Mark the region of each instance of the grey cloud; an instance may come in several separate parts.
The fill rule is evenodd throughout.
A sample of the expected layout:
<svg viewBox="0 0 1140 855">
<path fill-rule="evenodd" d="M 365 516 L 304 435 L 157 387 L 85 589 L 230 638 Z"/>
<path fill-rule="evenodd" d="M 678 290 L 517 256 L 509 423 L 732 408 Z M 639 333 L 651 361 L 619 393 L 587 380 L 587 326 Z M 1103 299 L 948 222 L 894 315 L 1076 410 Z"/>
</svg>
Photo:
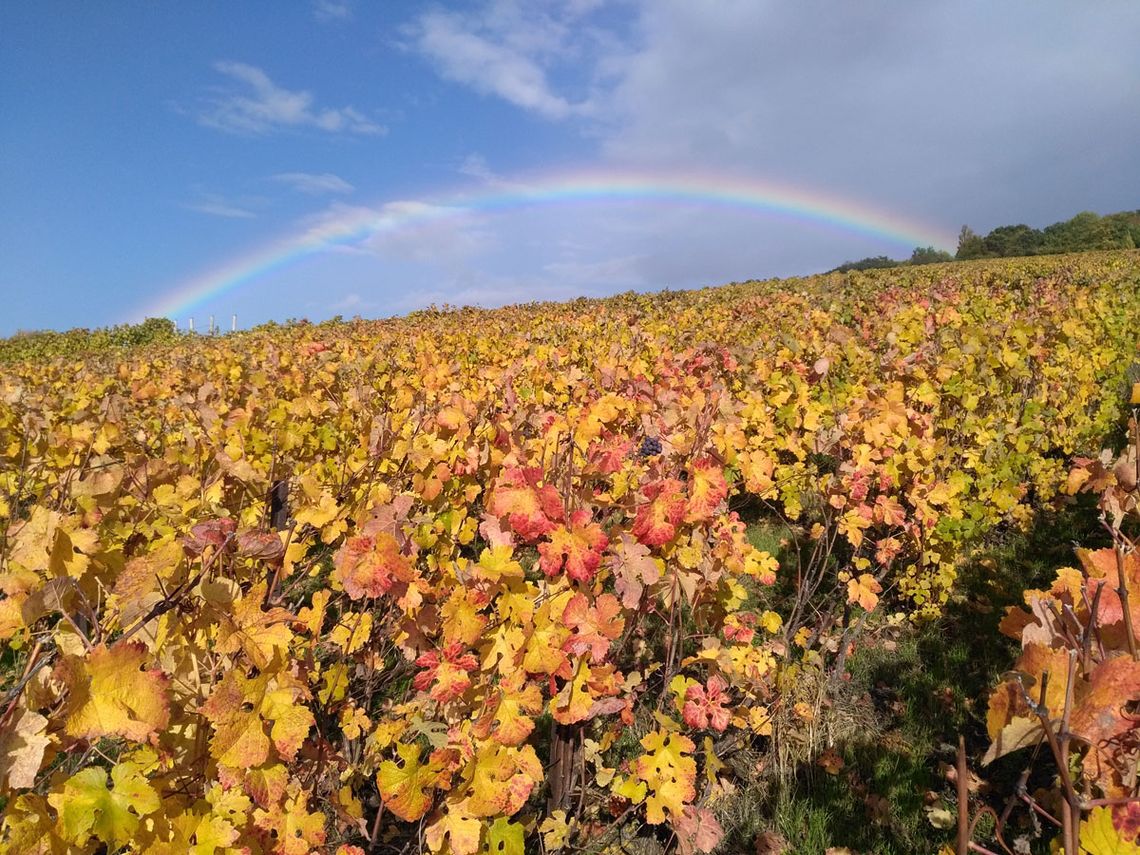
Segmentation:
<svg viewBox="0 0 1140 855">
<path fill-rule="evenodd" d="M 1074 4 L 1058 2 L 833 4 L 820 2 L 695 4 L 681 0 L 654 0 L 641 5 L 638 50 L 621 59 L 621 75 L 610 102 L 612 125 L 602 141 L 603 154 L 614 162 L 683 169 L 699 164 L 718 170 L 775 177 L 942 220 L 988 226 L 1021 219 L 1048 222 L 1088 207 L 1109 211 L 1138 204 L 1140 172 L 1127 166 L 1140 141 L 1140 8 L 1134 4 Z"/>
<path fill-rule="evenodd" d="M 793 3 L 750 0 L 656 0 L 603 4 L 589 0 L 572 9 L 558 4 L 492 0 L 472 12 L 424 14 L 413 27 L 418 47 L 445 77 L 552 119 L 574 119 L 608 164 L 642 169 L 716 172 L 772 179 L 940 224 L 945 232 L 967 220 L 980 229 L 1020 219 L 1042 225 L 1088 207 L 1106 212 L 1140 204 L 1140 170 L 1130 168 L 1140 136 L 1140 3 L 1073 4 L 1062 0 L 837 3 L 809 0 Z M 570 65 L 576 68 L 577 101 L 564 73 Z"/>
</svg>

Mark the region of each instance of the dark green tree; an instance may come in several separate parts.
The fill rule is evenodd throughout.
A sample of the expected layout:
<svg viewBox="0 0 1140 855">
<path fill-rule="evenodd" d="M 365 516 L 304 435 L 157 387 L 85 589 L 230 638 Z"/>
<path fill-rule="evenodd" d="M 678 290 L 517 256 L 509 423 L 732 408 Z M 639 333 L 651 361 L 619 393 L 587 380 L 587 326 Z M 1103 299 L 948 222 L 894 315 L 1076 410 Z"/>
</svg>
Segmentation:
<svg viewBox="0 0 1140 855">
<path fill-rule="evenodd" d="M 1069 220 L 1048 226 L 1044 231 L 1044 251 L 1054 253 L 1083 251 L 1116 248 L 1120 239 L 1114 232 L 1112 221 L 1087 210 L 1078 214 Z"/>
<path fill-rule="evenodd" d="M 963 225 L 959 235 L 958 245 L 956 258 L 962 260 L 982 257 L 985 251 L 982 238 L 978 235 L 967 225 Z"/>
<path fill-rule="evenodd" d="M 910 265 L 922 265 L 952 261 L 954 257 L 949 253 L 943 250 L 939 250 L 932 246 L 925 247 L 915 247 L 909 260 Z"/>
<path fill-rule="evenodd" d="M 983 240 L 984 254 L 988 256 L 1001 257 L 1034 255 L 1039 252 L 1044 244 L 1044 235 L 1040 231 L 1023 224 L 995 227 Z"/>
<path fill-rule="evenodd" d="M 890 268 L 902 265 L 904 262 L 894 260 L 886 256 L 878 256 L 864 258 L 857 261 L 848 261 L 828 272 L 842 272 Z"/>
</svg>

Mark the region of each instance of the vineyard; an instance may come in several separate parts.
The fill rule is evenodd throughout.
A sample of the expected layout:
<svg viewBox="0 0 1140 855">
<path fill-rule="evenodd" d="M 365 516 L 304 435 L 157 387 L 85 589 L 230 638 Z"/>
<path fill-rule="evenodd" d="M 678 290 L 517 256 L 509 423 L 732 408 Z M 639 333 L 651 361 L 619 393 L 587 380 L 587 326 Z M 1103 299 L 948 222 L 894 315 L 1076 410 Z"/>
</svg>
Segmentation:
<svg viewBox="0 0 1140 855">
<path fill-rule="evenodd" d="M 976 852 L 1018 851 L 1139 852 L 1140 598 L 1134 405 L 1140 403 L 1140 253 L 1128 251 L 912 267 L 490 310 L 427 310 L 394 320 L 290 325 L 230 335 L 38 355 L 0 364 L 0 783 L 0 851 L 16 853 L 503 853 L 809 852 L 781 838 L 754 805 L 807 774 L 859 794 L 878 837 L 889 839 L 895 802 L 855 778 L 849 745 L 863 725 L 853 668 L 942 626 L 948 608 L 969 598 L 960 574 L 996 542 L 1035 530 L 1045 515 L 1083 506 L 1102 539 L 1048 569 L 1047 590 L 1018 591 L 1001 631 L 1020 643 L 964 714 L 972 745 L 917 812 L 933 843 L 953 853 L 959 806 Z M 1000 661 L 1010 649 L 997 632 L 988 640 Z"/>
</svg>

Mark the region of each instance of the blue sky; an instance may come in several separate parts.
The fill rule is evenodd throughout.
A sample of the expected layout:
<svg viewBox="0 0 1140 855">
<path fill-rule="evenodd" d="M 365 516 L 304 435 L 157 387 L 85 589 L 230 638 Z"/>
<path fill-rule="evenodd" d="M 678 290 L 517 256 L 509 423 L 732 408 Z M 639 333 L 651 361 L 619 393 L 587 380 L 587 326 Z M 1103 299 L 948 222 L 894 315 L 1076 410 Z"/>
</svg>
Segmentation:
<svg viewBox="0 0 1140 855">
<path fill-rule="evenodd" d="M 1079 211 L 1140 209 L 1140 4 L 1052 2 L 866 3 L 658 0 L 440 3 L 383 2 L 75 3 L 11 1 L 0 8 L 0 335 L 27 328 L 95 326 L 135 320 L 151 309 L 173 309 L 179 323 L 236 313 L 242 326 L 274 318 L 398 314 L 432 303 L 486 305 L 814 272 L 865 255 L 909 253 L 908 236 L 952 237 L 964 222 L 979 230 L 1014 221 L 1041 226 Z M 702 201 L 699 187 L 773 187 L 817 214 Z M 698 192 L 577 196 L 548 190 L 585 173 L 598 185 L 636 173 L 645 189 L 686 182 Z M 840 209 L 893 227 L 857 229 L 830 214 Z M 530 187 L 528 204 L 482 204 Z M 214 293 L 191 304 L 172 297 L 195 290 Z M 346 222 L 373 223 L 375 228 L 337 229 Z"/>
</svg>

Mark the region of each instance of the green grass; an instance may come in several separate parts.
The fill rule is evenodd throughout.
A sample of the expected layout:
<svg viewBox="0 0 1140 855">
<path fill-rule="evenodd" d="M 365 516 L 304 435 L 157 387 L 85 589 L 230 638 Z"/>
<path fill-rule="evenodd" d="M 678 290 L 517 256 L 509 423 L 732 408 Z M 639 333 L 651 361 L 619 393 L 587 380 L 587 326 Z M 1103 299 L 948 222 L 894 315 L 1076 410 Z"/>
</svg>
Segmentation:
<svg viewBox="0 0 1140 855">
<path fill-rule="evenodd" d="M 984 721 L 988 692 L 1017 655 L 1017 643 L 1001 635 L 997 627 L 1007 605 L 1021 604 L 1024 589 L 1049 585 L 1057 567 L 1073 564 L 1073 545 L 1105 545 L 1091 501 L 1085 499 L 1057 511 L 1043 511 L 1026 532 L 997 531 L 971 563 L 962 568 L 958 591 L 938 621 L 906 629 L 893 639 L 880 637 L 858 649 L 849 662 L 851 679 L 843 700 L 870 717 L 863 737 L 835 747 L 845 764 L 835 776 L 814 765 L 804 765 L 782 790 L 775 782 L 741 793 L 725 814 L 727 838 L 722 851 L 754 851 L 755 836 L 765 829 L 779 833 L 795 855 L 822 855 L 828 847 L 846 847 L 863 855 L 908 855 L 935 851 L 954 838 L 954 832 L 933 827 L 925 810 L 930 802 L 955 812 L 955 790 L 945 775 L 946 764 L 953 764 L 958 735 L 965 735 L 971 770 L 989 785 L 983 797 L 1000 811 L 1028 757 L 1015 753 L 983 769 L 979 761 L 989 744 Z M 749 528 L 749 539 L 755 546 L 779 555 L 782 530 L 762 521 Z M 1040 783 L 1048 779 L 1048 764 L 1040 764 Z"/>
<path fill-rule="evenodd" d="M 788 531 L 786 527 L 770 520 L 760 519 L 750 525 L 747 530 L 747 537 L 750 543 L 754 548 L 764 551 L 778 558 L 788 550 L 783 542 L 788 536 Z"/>
</svg>

